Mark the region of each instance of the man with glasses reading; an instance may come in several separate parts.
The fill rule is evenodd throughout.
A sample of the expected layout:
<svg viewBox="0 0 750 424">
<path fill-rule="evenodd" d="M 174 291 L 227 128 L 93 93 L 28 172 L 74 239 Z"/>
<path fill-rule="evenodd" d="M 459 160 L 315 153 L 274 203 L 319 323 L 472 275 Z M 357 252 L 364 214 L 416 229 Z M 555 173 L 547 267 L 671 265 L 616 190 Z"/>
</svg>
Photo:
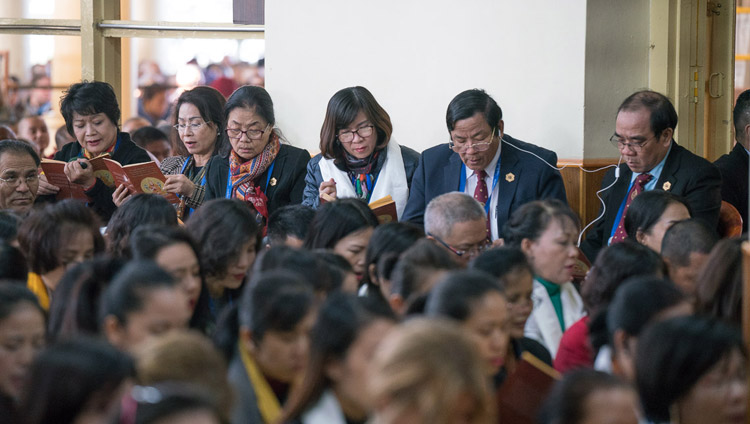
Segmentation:
<svg viewBox="0 0 750 424">
<path fill-rule="evenodd" d="M 592 262 L 600 249 L 606 245 L 624 240 L 627 236 L 624 230 L 624 219 L 631 201 L 641 192 L 655 189 L 667 191 L 685 197 L 692 210 L 693 217 L 701 220 L 712 229 L 717 228 L 721 199 L 721 177 L 717 168 L 709 162 L 677 144 L 673 138 L 678 119 L 676 111 L 667 97 L 654 91 L 644 90 L 635 93 L 625 99 L 618 109 L 614 135 L 609 139 L 621 154 L 618 178 L 613 168 L 603 177 L 602 188 L 611 187 L 603 193 L 604 211 L 603 217 L 587 234 L 580 248 Z"/>
<path fill-rule="evenodd" d="M 409 198 L 402 220 L 418 223 L 425 221 L 425 208 L 431 200 L 444 193 L 459 191 L 473 197 L 483 206 L 486 216 L 486 234 L 489 241 L 503 238 L 503 225 L 518 207 L 533 200 L 556 198 L 566 202 L 565 188 L 559 171 L 553 167 L 558 160 L 554 152 L 515 139 L 504 133 L 504 125 L 501 108 L 484 90 L 474 89 L 459 93 L 448 106 L 446 120 L 451 142 L 433 147 L 423 152 L 413 179 Z"/>
<path fill-rule="evenodd" d="M 27 214 L 35 202 L 39 185 L 38 170 L 41 160 L 32 147 L 23 141 L 12 139 L 0 140 L 0 210 L 10 210 L 22 216 Z"/>
</svg>

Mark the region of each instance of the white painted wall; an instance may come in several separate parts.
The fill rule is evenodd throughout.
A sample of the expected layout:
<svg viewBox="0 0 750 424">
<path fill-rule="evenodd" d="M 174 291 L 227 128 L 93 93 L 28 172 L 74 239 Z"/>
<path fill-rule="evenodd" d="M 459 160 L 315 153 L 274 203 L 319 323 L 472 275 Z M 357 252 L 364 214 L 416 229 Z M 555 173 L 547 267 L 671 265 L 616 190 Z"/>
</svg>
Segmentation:
<svg viewBox="0 0 750 424">
<path fill-rule="evenodd" d="M 278 125 L 292 142 L 313 152 L 319 151 L 319 133 L 328 100 L 339 89 L 354 85 L 366 86 L 390 114 L 394 125 L 394 137 L 401 143 L 420 151 L 448 140 L 445 118 L 446 106 L 457 93 L 470 88 L 483 88 L 495 98 L 503 109 L 506 132 L 518 138 L 555 150 L 560 158 L 581 158 L 583 154 L 585 54 L 586 42 L 586 0 L 539 0 L 535 1 L 501 0 L 274 0 L 266 2 L 266 45 L 267 87 L 275 102 Z"/>
</svg>

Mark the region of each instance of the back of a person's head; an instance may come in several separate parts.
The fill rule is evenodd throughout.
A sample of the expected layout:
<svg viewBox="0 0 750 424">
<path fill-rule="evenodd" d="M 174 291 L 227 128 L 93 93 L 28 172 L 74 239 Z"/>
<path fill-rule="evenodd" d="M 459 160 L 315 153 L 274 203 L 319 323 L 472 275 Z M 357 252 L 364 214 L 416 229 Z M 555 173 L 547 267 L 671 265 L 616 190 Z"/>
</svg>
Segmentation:
<svg viewBox="0 0 750 424">
<path fill-rule="evenodd" d="M 213 423 L 217 424 L 229 421 L 223 413 L 214 393 L 211 393 L 202 387 L 189 384 L 173 382 L 165 382 L 146 386 L 134 386 L 130 393 L 130 398 L 137 403 L 133 424 L 147 424 L 183 422 L 183 420 L 196 420 L 202 423 Z"/>
<path fill-rule="evenodd" d="M 17 238 L 18 228 L 21 222 L 21 217 L 11 210 L 0 210 L 0 240 L 10 243 L 14 242 Z"/>
<path fill-rule="evenodd" d="M 438 282 L 428 295 L 425 310 L 425 315 L 435 317 L 440 316 L 461 321 L 468 319 L 479 300 L 487 293 L 494 292 L 502 294 L 502 290 L 496 279 L 489 274 L 478 270 L 457 270 L 450 272 Z"/>
<path fill-rule="evenodd" d="M 656 315 L 665 310 L 686 301 L 685 295 L 670 280 L 656 277 L 642 276 L 628 279 L 617 289 L 608 309 L 607 316 L 607 325 L 610 336 L 617 330 L 623 330 L 627 335 L 638 336 L 642 330 Z"/>
<path fill-rule="evenodd" d="M 232 393 L 226 377 L 227 366 L 221 354 L 207 337 L 197 332 L 191 331 L 173 331 L 149 342 L 140 350 L 137 360 L 137 367 L 139 383 L 145 385 L 154 385 L 167 382 L 175 382 L 197 386 L 212 394 L 224 418 L 228 418 L 229 411 L 232 403 Z"/>
<path fill-rule="evenodd" d="M 20 249 L 4 242 L 0 242 L 0 280 L 12 280 L 25 281 L 28 276 L 28 268 L 25 257 Z"/>
<path fill-rule="evenodd" d="M 391 293 L 401 296 L 404 300 L 408 300 L 412 295 L 427 291 L 435 272 L 455 270 L 459 268 L 448 252 L 433 241 L 428 239 L 420 239 L 404 252 L 401 256 L 393 271 L 391 283 Z"/>
<path fill-rule="evenodd" d="M 631 417 L 620 417 L 621 419 L 632 418 L 633 422 L 637 422 L 636 411 L 638 407 L 637 396 L 633 388 L 629 384 L 617 377 L 607 373 L 590 369 L 579 369 L 565 374 L 562 379 L 555 383 L 539 411 L 537 424 L 580 424 L 591 422 L 589 403 L 590 397 L 597 392 L 617 390 L 625 392 L 632 397 L 633 405 Z"/>
<path fill-rule="evenodd" d="M 195 252 L 196 258 L 200 254 L 196 243 L 187 231 L 183 227 L 177 226 L 168 226 L 149 224 L 141 225 L 134 229 L 129 238 L 130 249 L 133 259 L 139 260 L 146 259 L 155 260 L 160 251 L 164 248 L 175 244 L 182 243 L 189 245 Z"/>
<path fill-rule="evenodd" d="M 750 90 L 745 90 L 737 97 L 733 113 L 733 120 L 735 131 L 735 138 L 747 148 L 750 140 L 746 140 L 745 131 L 746 126 L 750 124 Z"/>
<path fill-rule="evenodd" d="M 663 258 L 671 264 L 677 266 L 687 266 L 690 262 L 690 257 L 691 253 L 709 254 L 718 241 L 716 233 L 709 228 L 701 221 L 694 218 L 674 223 L 665 233 L 662 241 L 661 254 Z"/>
<path fill-rule="evenodd" d="M 496 247 L 483 252 L 471 261 L 470 268 L 485 272 L 497 278 L 502 282 L 508 274 L 515 273 L 521 271 L 526 271 L 533 273 L 532 269 L 525 254 L 518 248 L 507 246 Z"/>
<path fill-rule="evenodd" d="M 378 226 L 378 221 L 376 216 L 363 200 L 352 198 L 345 198 L 330 202 L 324 203 L 317 211 L 310 226 L 304 245 L 308 249 L 324 248 L 328 249 L 332 248 L 343 238 L 353 233 L 369 228 L 374 228 Z"/>
<path fill-rule="evenodd" d="M 119 207 L 112 216 L 107 227 L 108 247 L 111 254 L 129 259 L 131 255 L 129 244 L 129 238 L 133 230 L 141 225 L 147 224 L 169 226 L 178 226 L 176 209 L 161 195 L 141 193 L 133 196 Z"/>
<path fill-rule="evenodd" d="M 377 407 L 374 415 L 399 415 L 409 412 L 413 413 L 418 422 L 444 424 L 455 422 L 461 401 L 468 401 L 472 403 L 471 416 L 460 416 L 472 424 L 496 422 L 493 416 L 494 408 L 481 359 L 474 344 L 464 332 L 455 324 L 445 320 L 416 318 L 404 323 L 386 337 L 376 351 L 369 386 L 371 394 Z"/>
<path fill-rule="evenodd" d="M 99 405 L 113 405 L 123 383 L 127 380 L 135 376 L 133 361 L 128 356 L 102 341 L 83 338 L 62 341 L 50 347 L 39 355 L 32 364 L 29 385 L 22 402 L 22 410 L 25 415 L 25 423 L 34 424 L 59 423 L 75 423 L 79 414 L 89 408 L 94 408 L 92 404 L 95 398 Z"/>
<path fill-rule="evenodd" d="M 388 253 L 400 254 L 410 247 L 418 240 L 425 236 L 422 229 L 412 224 L 403 222 L 392 222 L 378 226 L 374 231 L 369 242 L 366 253 L 365 260 L 366 272 L 364 273 L 362 283 L 368 285 L 371 281 L 370 275 L 371 273 L 378 277 L 377 264 L 381 257 Z M 374 265 L 372 272 L 369 268 Z"/>
<path fill-rule="evenodd" d="M 146 298 L 150 291 L 165 288 L 170 289 L 176 287 L 177 283 L 173 277 L 153 262 L 146 260 L 128 262 L 114 278 L 104 292 L 101 298 L 99 315 L 100 323 L 109 316 L 115 317 L 120 324 L 127 324 L 127 317 L 133 312 L 140 311 L 144 307 Z"/>
<path fill-rule="evenodd" d="M 315 215 L 315 210 L 308 206 L 302 205 L 289 205 L 277 209 L 269 215 L 267 231 L 268 243 L 272 246 L 284 244 L 288 238 L 298 239 L 301 243 L 306 239 L 309 228 Z"/>
<path fill-rule="evenodd" d="M 145 149 L 148 144 L 152 142 L 163 140 L 168 141 L 167 135 L 155 127 L 151 126 L 146 126 L 136 130 L 131 134 L 131 138 L 134 143 L 141 148 Z"/>
<path fill-rule="evenodd" d="M 740 374 L 745 381 L 744 362 L 746 362 L 746 353 L 739 330 L 712 318 L 696 316 L 685 316 L 668 319 L 655 323 L 644 330 L 638 343 L 636 357 L 636 381 L 646 418 L 653 422 L 666 422 L 674 418 L 670 416 L 670 412 L 677 402 L 690 392 L 697 383 L 707 372 L 721 361 L 729 361 L 729 356 L 734 350 L 742 355 Z M 724 377 L 736 378 L 740 375 Z"/>
<path fill-rule="evenodd" d="M 77 337 L 83 335 L 94 337 L 99 333 L 99 319 L 98 314 L 101 296 L 111 281 L 123 267 L 125 263 L 122 259 L 105 257 L 100 257 L 77 265 L 66 272 L 60 280 L 50 303 L 49 318 L 47 338 L 49 342 Z"/>
<path fill-rule="evenodd" d="M 450 237 L 451 231 L 456 224 L 466 222 L 486 219 L 486 214 L 481 204 L 472 197 L 466 194 L 458 192 L 449 192 L 436 197 L 431 200 L 426 207 L 424 217 L 424 225 L 425 233 L 443 239 Z"/>
<path fill-rule="evenodd" d="M 261 240 L 259 236 L 261 228 L 256 221 L 254 210 L 245 202 L 235 199 L 213 199 L 205 203 L 192 214 L 187 222 L 186 228 L 201 249 L 199 259 L 201 267 L 207 276 L 223 276 L 231 260 L 237 257 L 243 246 L 249 243 L 255 243 L 256 253 L 260 247 Z"/>
<path fill-rule="evenodd" d="M 310 283 L 317 293 L 326 294 L 340 288 L 343 277 L 332 272 L 329 268 L 321 259 L 319 254 L 305 249 L 299 249 L 283 245 L 275 245 L 261 252 L 254 264 L 253 273 L 262 273 L 274 270 L 286 270 L 296 273 L 302 278 Z M 346 265 L 351 268 L 347 261 Z"/>
<path fill-rule="evenodd" d="M 697 311 L 737 325 L 741 325 L 743 288 L 741 239 L 723 239 L 717 243 L 711 252 L 702 271 L 697 277 L 695 294 Z"/>
<path fill-rule="evenodd" d="M 613 244 L 600 251 L 583 285 L 581 293 L 585 304 L 591 315 L 595 315 L 597 311 L 605 307 L 612 299 L 616 291 L 624 281 L 632 277 L 641 276 L 662 277 L 666 274 L 665 265 L 657 253 L 643 245 L 629 240 Z"/>
</svg>

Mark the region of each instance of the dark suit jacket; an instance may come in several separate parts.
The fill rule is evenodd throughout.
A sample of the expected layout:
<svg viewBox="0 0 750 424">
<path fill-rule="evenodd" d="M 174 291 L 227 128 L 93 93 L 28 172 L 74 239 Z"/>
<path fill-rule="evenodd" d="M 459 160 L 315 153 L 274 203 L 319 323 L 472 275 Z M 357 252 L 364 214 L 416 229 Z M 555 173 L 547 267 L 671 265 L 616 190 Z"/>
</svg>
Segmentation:
<svg viewBox="0 0 750 424">
<path fill-rule="evenodd" d="M 541 157 L 548 163 L 555 166 L 558 158 L 554 152 L 515 139 L 506 134 L 503 138 L 503 144 L 500 157 L 500 174 L 498 184 L 497 220 L 499 237 L 503 237 L 503 226 L 513 212 L 522 205 L 534 200 L 555 198 L 567 203 L 564 185 L 560 172 L 550 167 L 538 158 L 515 147 L 530 151 Z M 402 220 L 423 224 L 425 206 L 434 198 L 442 194 L 459 190 L 462 161 L 459 155 L 451 150 L 446 143 L 428 149 L 423 152 L 413 179 L 409 199 L 404 212 Z"/>
<path fill-rule="evenodd" d="M 106 225 L 111 216 L 117 208 L 112 199 L 114 188 L 109 187 L 97 178 L 96 183 L 91 189 L 85 192 L 89 199 L 87 205 L 93 209 L 102 220 L 102 223 Z M 131 139 L 128 133 L 119 132 L 117 137 L 120 137 L 120 143 L 117 148 L 113 153 L 111 158 L 124 166 L 137 163 L 149 162 L 151 160 L 146 151 L 137 146 Z M 80 155 L 83 147 L 77 142 L 67 144 L 59 151 L 54 155 L 54 159 L 67 162 Z M 48 196 L 41 196 L 41 201 L 54 201 L 54 195 Z"/>
<path fill-rule="evenodd" d="M 721 194 L 723 200 L 733 205 L 740 213 L 743 219 L 743 232 L 748 232 L 748 172 L 749 156 L 747 152 L 741 144 L 737 143 L 730 153 L 722 156 L 714 163 L 719 169 L 722 177 L 722 187 Z"/>
<path fill-rule="evenodd" d="M 721 176 L 718 169 L 714 165 L 684 148 L 673 141 L 670 152 L 660 176 L 654 189 L 665 189 L 665 183 L 669 191 L 686 199 L 692 211 L 692 216 L 702 220 L 712 229 L 717 229 L 721 200 Z M 614 186 L 602 193 L 602 198 L 606 206 L 604 217 L 588 232 L 586 238 L 580 246 L 586 256 L 593 262 L 600 249 L 607 245 L 619 209 L 627 194 L 632 176 L 632 172 L 626 164 L 620 164 L 620 176 Z M 609 186 L 614 180 L 614 169 L 610 169 L 605 176 L 602 183 L 602 188 Z"/>
<path fill-rule="evenodd" d="M 298 204 L 302 202 L 302 197 L 305 184 L 306 166 L 310 158 L 308 151 L 288 145 L 282 144 L 274 163 L 274 167 L 271 178 L 277 180 L 275 185 L 270 184 L 266 185 L 268 174 L 268 169 L 256 179 L 256 184 L 260 184 L 261 188 L 268 198 L 268 210 L 269 214 L 278 208 L 291 204 Z M 225 197 L 229 170 L 229 162 L 228 157 L 215 156 L 210 160 L 208 172 L 206 179 L 206 191 L 205 200 Z"/>
</svg>

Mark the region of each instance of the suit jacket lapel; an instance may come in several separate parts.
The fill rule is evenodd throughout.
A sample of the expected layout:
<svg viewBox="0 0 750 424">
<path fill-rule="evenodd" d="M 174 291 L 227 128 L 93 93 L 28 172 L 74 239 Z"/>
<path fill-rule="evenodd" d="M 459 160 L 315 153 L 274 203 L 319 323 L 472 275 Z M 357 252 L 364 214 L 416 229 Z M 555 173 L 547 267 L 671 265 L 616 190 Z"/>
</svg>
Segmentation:
<svg viewBox="0 0 750 424">
<path fill-rule="evenodd" d="M 444 174 L 444 178 L 443 187 L 447 188 L 446 192 L 455 191 L 459 190 L 460 184 L 461 174 L 461 170 L 463 163 L 457 153 L 453 152 L 449 159 L 449 164 L 446 168 Z"/>
<path fill-rule="evenodd" d="M 681 151 L 685 149 L 672 141 L 671 149 L 665 162 L 664 167 L 656 184 L 655 189 L 658 189 L 666 191 L 670 191 L 672 187 L 674 187 L 678 180 L 676 173 L 679 171 Z"/>
<path fill-rule="evenodd" d="M 510 148 L 506 148 L 501 150 L 500 159 L 500 167 L 499 180 L 497 184 L 498 190 L 497 209 L 496 207 L 498 226 L 500 222 L 505 222 L 509 219 L 511 204 L 520 180 L 521 179 L 522 169 L 519 163 L 517 150 Z M 498 229 L 502 232 L 502 227 Z"/>
</svg>

